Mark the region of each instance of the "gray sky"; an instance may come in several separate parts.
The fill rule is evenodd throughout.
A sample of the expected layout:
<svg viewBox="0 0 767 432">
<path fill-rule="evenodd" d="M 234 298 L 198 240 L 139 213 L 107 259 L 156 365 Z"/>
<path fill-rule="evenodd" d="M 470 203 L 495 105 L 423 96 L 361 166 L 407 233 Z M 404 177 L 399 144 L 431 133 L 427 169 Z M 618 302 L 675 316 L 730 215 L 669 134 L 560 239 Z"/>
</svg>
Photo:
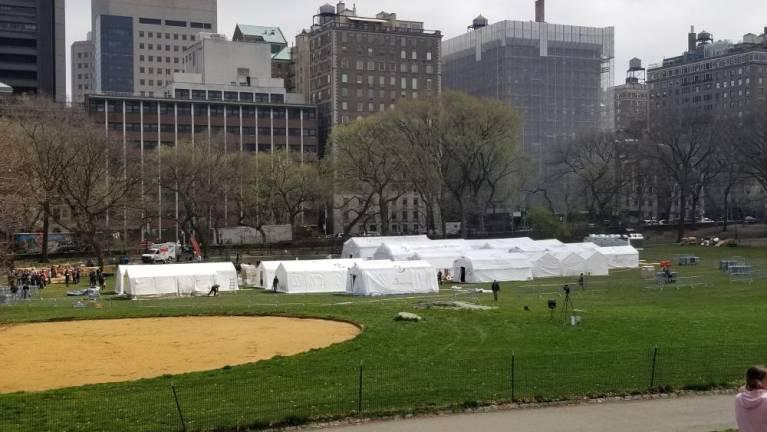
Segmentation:
<svg viewBox="0 0 767 432">
<path fill-rule="evenodd" d="M 767 0 L 548 0 L 546 20 L 551 23 L 602 27 L 614 25 L 616 33 L 616 83 L 623 82 L 630 57 L 639 57 L 648 65 L 679 54 L 686 49 L 686 36 L 690 25 L 695 25 L 697 31 L 706 30 L 713 33 L 716 39 L 741 40 L 744 33 L 761 34 L 767 25 Z M 507 19 L 516 20 L 532 20 L 534 16 L 534 0 L 471 0 L 462 2 L 431 0 L 389 0 L 385 1 L 357 0 L 358 15 L 372 16 L 381 11 L 396 12 L 401 19 L 424 21 L 426 29 L 442 30 L 444 37 L 449 38 L 465 32 L 472 19 L 480 13 L 487 17 L 491 23 Z M 231 38 L 236 23 L 281 27 L 289 41 L 302 29 L 311 25 L 313 15 L 326 0 L 286 0 L 275 2 L 260 0 L 218 0 L 218 30 Z M 67 0 L 67 58 L 72 41 L 83 40 L 90 29 L 90 0 Z M 356 2 L 352 0 L 346 3 L 349 8 Z"/>
</svg>

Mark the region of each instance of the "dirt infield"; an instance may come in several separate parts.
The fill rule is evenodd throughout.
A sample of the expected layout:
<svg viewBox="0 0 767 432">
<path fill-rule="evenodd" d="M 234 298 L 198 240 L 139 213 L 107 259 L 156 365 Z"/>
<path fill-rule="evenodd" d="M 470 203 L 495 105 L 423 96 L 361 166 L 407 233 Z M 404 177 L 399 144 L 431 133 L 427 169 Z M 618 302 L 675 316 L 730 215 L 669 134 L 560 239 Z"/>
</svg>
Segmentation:
<svg viewBox="0 0 767 432">
<path fill-rule="evenodd" d="M 359 334 L 359 328 L 349 324 L 329 321 L 268 317 L 185 317 L 181 318 L 131 319 L 47 323 L 0 326 L 0 365 L 14 365 L 14 373 L 0 373 L 0 393 L 20 391 L 38 391 L 89 384 L 128 381 L 159 376 L 217 369 L 229 365 L 239 365 L 271 358 L 277 355 L 289 356 L 352 339 Z"/>
</svg>

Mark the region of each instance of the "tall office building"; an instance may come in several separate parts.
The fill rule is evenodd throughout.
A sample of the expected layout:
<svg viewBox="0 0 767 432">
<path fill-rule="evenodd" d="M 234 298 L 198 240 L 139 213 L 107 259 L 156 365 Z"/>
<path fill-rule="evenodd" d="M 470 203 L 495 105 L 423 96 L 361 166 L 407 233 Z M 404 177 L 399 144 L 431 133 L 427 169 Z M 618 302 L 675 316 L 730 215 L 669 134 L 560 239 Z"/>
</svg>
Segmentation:
<svg viewBox="0 0 767 432">
<path fill-rule="evenodd" d="M 89 92 L 93 91 L 93 83 L 95 79 L 95 66 L 94 62 L 95 58 L 94 45 L 89 31 L 87 40 L 74 42 L 71 47 L 71 101 L 74 103 L 82 103 L 84 100 L 84 95 Z"/>
<path fill-rule="evenodd" d="M 613 85 L 614 31 L 613 27 L 597 28 L 552 24 L 544 21 L 543 0 L 537 0 L 536 5 L 536 21 L 504 21 L 488 25 L 488 20 L 481 16 L 474 20 L 467 33 L 442 42 L 443 88 L 459 90 L 480 97 L 497 99 L 519 111 L 523 119 L 522 146 L 536 160 L 540 174 L 545 174 L 548 152 L 562 141 L 572 139 L 580 131 L 597 130 L 603 127 L 605 115 L 604 108 L 607 103 L 607 90 Z"/>
<path fill-rule="evenodd" d="M 295 50 L 295 87 L 318 106 L 320 153 L 325 156 L 330 150 L 326 147 L 332 127 L 392 108 L 399 99 L 435 96 L 441 92 L 440 51 L 441 31 L 425 30 L 423 22 L 399 19 L 395 13 L 380 12 L 374 17 L 358 16 L 356 8 L 348 9 L 343 1 L 335 6 L 324 4 L 315 16 L 312 27 L 297 36 Z M 390 209 L 391 233 L 415 233 L 426 232 L 423 201 L 413 194 L 406 194 Z M 338 204 L 344 200 L 337 196 L 337 205 L 345 210 L 336 209 L 332 215 L 332 232 L 341 233 L 351 214 L 360 210 Z M 354 228 L 353 234 L 361 232 L 381 232 L 381 220 L 374 209 L 369 218 Z"/>
<path fill-rule="evenodd" d="M 382 12 L 373 17 L 357 16 L 356 8 L 347 10 L 345 3 L 339 2 L 336 7 L 327 4 L 321 7 L 310 30 L 298 36 L 296 46 L 296 89 L 308 91 L 306 96 L 319 107 L 320 137 L 321 147 L 325 145 L 332 127 L 391 107 L 399 98 L 412 98 L 439 94 L 440 88 L 440 50 L 441 32 L 425 30 L 423 22 L 400 20 L 395 13 Z"/>
<path fill-rule="evenodd" d="M 661 64 L 653 65 L 648 68 L 648 82 L 650 102 L 650 121 L 671 108 L 689 114 L 742 115 L 767 100 L 767 27 L 760 36 L 750 33 L 745 35 L 742 42 L 735 44 L 724 41 L 715 42 L 712 34 L 705 31 L 696 34 L 693 26 L 688 36 L 688 49 L 682 55 L 664 60 Z"/>
<path fill-rule="evenodd" d="M 61 102 L 66 101 L 66 63 L 65 40 L 65 0 L 0 0 L 0 80 L 13 88 L 15 93 L 45 94 Z"/>
<path fill-rule="evenodd" d="M 183 58 L 185 49 L 195 43 L 198 33 L 203 32 L 215 33 L 217 29 L 217 0 L 185 0 L 167 1 L 145 0 L 92 0 L 91 6 L 94 53 L 94 79 L 91 87 L 96 91 L 152 96 L 162 94 L 163 88 L 171 83 L 173 74 L 184 71 Z"/>
</svg>

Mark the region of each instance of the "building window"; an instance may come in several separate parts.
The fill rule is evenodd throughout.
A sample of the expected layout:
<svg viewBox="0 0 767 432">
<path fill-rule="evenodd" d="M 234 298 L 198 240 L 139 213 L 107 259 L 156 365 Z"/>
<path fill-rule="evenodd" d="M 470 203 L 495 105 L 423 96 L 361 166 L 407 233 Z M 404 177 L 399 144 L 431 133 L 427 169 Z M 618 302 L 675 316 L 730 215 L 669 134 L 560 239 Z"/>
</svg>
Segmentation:
<svg viewBox="0 0 767 432">
<path fill-rule="evenodd" d="M 412 60 L 416 60 L 417 58 L 417 53 L 416 51 L 412 51 L 411 58 Z"/>
<path fill-rule="evenodd" d="M 432 52 L 430 51 L 426 53 L 426 59 L 427 61 L 431 61 L 432 59 Z"/>
<path fill-rule="evenodd" d="M 348 74 L 345 73 L 341 75 L 341 82 L 344 83 L 348 83 Z"/>
</svg>

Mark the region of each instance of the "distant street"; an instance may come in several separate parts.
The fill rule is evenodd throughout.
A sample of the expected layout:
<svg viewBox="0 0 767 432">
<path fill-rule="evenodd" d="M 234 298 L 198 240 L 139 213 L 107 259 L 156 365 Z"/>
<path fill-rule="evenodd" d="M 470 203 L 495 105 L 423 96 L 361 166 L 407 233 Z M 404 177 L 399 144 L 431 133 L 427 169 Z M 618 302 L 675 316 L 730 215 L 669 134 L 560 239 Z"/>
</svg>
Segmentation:
<svg viewBox="0 0 767 432">
<path fill-rule="evenodd" d="M 662 400 L 607 403 L 603 405 L 588 405 L 534 409 L 525 409 L 479 414 L 469 414 L 377 423 L 342 427 L 331 429 L 340 432 L 454 432 L 474 431 L 491 432 L 688 432 L 712 432 L 734 428 L 733 396 L 710 396 Z"/>
</svg>

